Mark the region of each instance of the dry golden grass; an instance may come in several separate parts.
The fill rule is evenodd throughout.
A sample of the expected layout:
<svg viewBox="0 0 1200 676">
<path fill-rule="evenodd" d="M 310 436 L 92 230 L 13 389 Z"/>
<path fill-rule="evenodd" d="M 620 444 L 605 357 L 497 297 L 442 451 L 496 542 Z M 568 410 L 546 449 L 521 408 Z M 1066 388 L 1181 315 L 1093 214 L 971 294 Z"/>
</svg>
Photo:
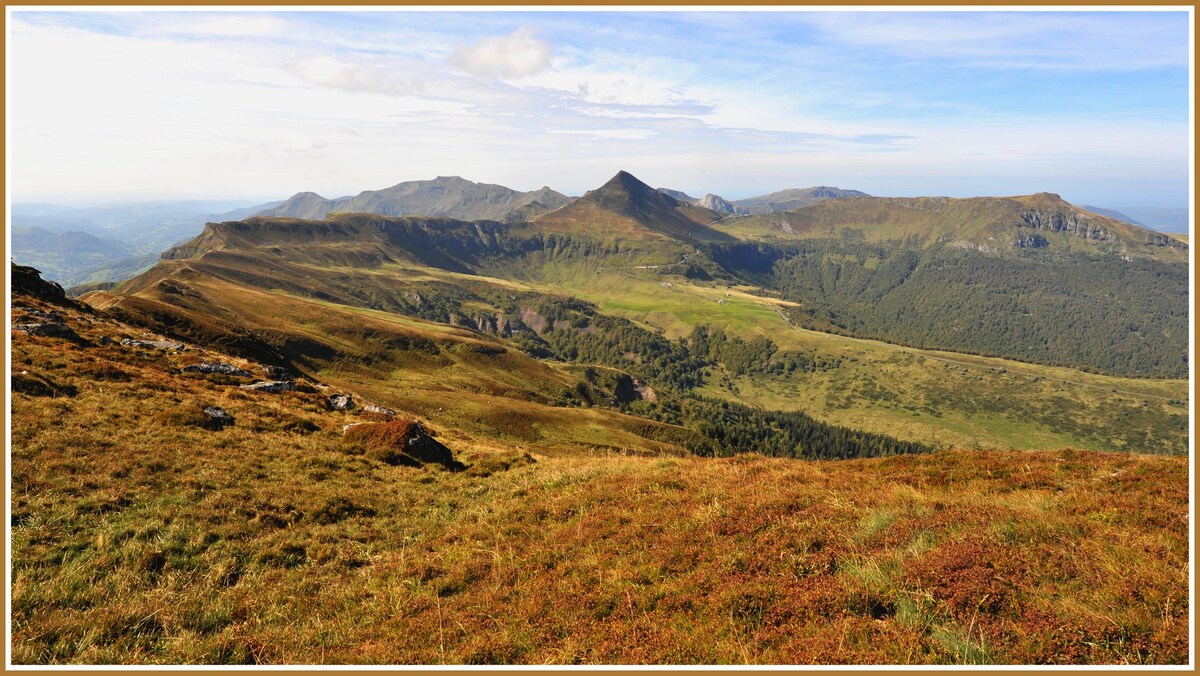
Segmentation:
<svg viewBox="0 0 1200 676">
<path fill-rule="evenodd" d="M 1185 663 L 1188 649 L 1188 479 L 1186 458 L 1087 453 L 958 452 L 846 462 L 800 462 L 747 455 L 723 460 L 591 452 L 552 437 L 537 444 L 452 428 L 444 416 L 429 425 L 468 467 L 460 472 L 389 465 L 342 439 L 343 424 L 374 419 L 369 413 L 326 411 L 323 392 L 254 393 L 232 387 L 239 379 L 179 373 L 178 367 L 201 357 L 98 344 L 99 335 L 138 337 L 139 331 L 68 311 L 69 321 L 92 346 L 82 348 L 57 338 L 13 336 L 13 369 L 54 388 L 14 393 L 12 404 L 13 662 L 32 663 Z M 530 427 L 572 418 L 580 430 L 605 422 L 601 410 L 539 408 L 557 418 L 528 418 Z M 235 426 L 217 432 L 199 426 L 205 405 L 219 405 L 237 418 Z"/>
</svg>

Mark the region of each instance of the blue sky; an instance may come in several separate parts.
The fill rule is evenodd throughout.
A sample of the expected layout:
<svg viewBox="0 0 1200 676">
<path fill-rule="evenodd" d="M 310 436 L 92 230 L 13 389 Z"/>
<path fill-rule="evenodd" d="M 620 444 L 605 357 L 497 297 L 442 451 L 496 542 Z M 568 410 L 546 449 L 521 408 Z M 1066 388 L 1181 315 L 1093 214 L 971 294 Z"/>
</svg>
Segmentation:
<svg viewBox="0 0 1200 676">
<path fill-rule="evenodd" d="M 1184 206 L 1189 198 L 1188 12 L 210 12 L 10 12 L 10 159 L 13 201 L 179 198 L 279 198 L 307 189 L 329 197 L 447 174 L 529 190 L 545 185 L 577 195 L 625 168 L 651 184 L 735 199 L 791 187 L 832 184 L 880 195 L 1000 195 L 1052 191 L 1080 204 Z"/>
</svg>

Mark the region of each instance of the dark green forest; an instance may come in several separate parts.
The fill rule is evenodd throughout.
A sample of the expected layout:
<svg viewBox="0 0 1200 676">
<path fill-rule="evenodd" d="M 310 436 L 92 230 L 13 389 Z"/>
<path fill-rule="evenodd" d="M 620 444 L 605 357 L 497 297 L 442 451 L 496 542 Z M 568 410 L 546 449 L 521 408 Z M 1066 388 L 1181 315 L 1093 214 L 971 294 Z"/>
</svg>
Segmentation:
<svg viewBox="0 0 1200 676">
<path fill-rule="evenodd" d="M 785 373 L 833 368 L 838 364 L 800 352 L 779 350 L 767 337 L 757 337 L 749 341 L 698 325 L 688 338 L 672 341 L 623 319 L 598 314 L 592 306 L 577 300 L 543 302 L 538 311 L 564 325 L 537 335 L 527 333 L 517 336 L 517 343 L 533 356 L 617 368 L 651 384 L 661 391 L 655 402 L 621 396 L 621 390 L 630 391 L 632 386 L 618 377 L 611 385 L 615 402 L 624 412 L 685 427 L 690 431 L 659 440 L 679 444 L 696 454 L 710 456 L 752 451 L 771 456 L 801 458 L 849 458 L 927 452 L 933 449 L 926 445 L 822 423 L 801 412 L 767 411 L 737 403 L 703 397 L 693 392 L 717 368 L 739 375 L 756 372 Z"/>
<path fill-rule="evenodd" d="M 952 350 L 1134 377 L 1187 377 L 1188 328 L 1188 266 L 1145 259 L 1124 260 L 1116 256 L 1029 252 L 1003 257 L 949 247 L 914 250 L 851 241 L 813 240 L 797 243 L 748 245 L 710 249 L 709 254 L 730 270 L 787 299 L 803 303 L 809 310 L 791 318 L 807 328 L 829 330 L 917 347 Z"/>
</svg>

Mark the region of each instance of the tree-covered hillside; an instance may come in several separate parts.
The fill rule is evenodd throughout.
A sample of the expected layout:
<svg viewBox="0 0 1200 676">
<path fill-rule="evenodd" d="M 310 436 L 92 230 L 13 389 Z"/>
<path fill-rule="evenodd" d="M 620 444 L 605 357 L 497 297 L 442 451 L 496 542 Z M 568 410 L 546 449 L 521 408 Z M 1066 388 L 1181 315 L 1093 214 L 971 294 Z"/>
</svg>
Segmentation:
<svg viewBox="0 0 1200 676">
<path fill-rule="evenodd" d="M 1181 377 L 1187 373 L 1188 329 L 1188 272 L 1186 264 L 1144 259 L 1124 260 L 1116 256 L 1030 252 L 1022 256 L 999 256 L 956 248 L 906 249 L 839 238 L 709 248 L 710 254 L 732 272 L 809 308 L 792 319 L 818 329 L 831 325 L 846 333 L 909 345 L 996 356 L 1130 376 Z"/>
</svg>

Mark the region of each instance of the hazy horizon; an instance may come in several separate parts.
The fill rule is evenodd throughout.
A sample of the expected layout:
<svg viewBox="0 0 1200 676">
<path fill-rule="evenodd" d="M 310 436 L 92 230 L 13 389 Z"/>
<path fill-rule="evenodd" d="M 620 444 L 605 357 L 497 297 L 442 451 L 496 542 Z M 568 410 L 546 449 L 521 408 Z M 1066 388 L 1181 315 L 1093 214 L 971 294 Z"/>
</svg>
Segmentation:
<svg viewBox="0 0 1200 676">
<path fill-rule="evenodd" d="M 331 198 L 447 174 L 528 191 L 545 185 L 574 196 L 596 187 L 623 168 L 651 185 L 734 200 L 790 188 L 830 185 L 881 196 L 997 196 L 1053 192 L 1078 205 L 1182 207 L 1190 203 L 1189 11 L 971 11 L 569 12 L 55 11 L 9 9 L 11 198 L 13 202 L 82 203 L 197 200 L 272 201 L 306 190 Z"/>
</svg>

